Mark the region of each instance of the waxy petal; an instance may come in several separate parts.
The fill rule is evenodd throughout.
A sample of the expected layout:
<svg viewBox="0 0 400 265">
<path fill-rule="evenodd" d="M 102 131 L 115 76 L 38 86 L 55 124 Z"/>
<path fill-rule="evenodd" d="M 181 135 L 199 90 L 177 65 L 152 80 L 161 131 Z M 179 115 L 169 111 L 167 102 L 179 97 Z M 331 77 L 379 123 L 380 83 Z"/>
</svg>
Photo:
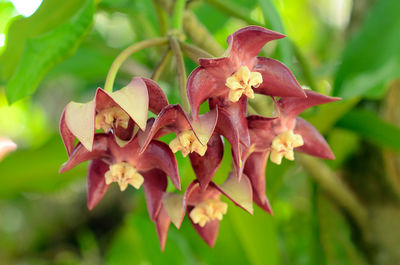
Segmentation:
<svg viewBox="0 0 400 265">
<path fill-rule="evenodd" d="M 207 150 L 204 156 L 201 156 L 196 153 L 189 154 L 190 162 L 191 160 L 192 167 L 196 175 L 197 180 L 199 181 L 200 187 L 204 190 L 206 189 L 210 181 L 211 181 L 219 167 L 223 157 L 224 147 L 222 140 L 220 135 L 214 134 L 210 139 L 207 145 Z"/>
<path fill-rule="evenodd" d="M 214 75 L 212 71 L 202 67 L 196 67 L 189 76 L 187 82 L 187 94 L 191 108 L 193 120 L 197 120 L 200 106 L 203 102 L 209 98 L 213 97 L 217 97 L 225 94 L 227 95 L 229 91 L 225 85 L 225 78 L 219 78 Z M 217 71 L 220 68 L 216 68 Z"/>
<path fill-rule="evenodd" d="M 149 144 L 145 151 L 140 155 L 138 160 L 135 166 L 140 171 L 146 171 L 155 168 L 157 168 L 165 172 L 170 178 L 175 187 L 180 190 L 180 181 L 177 162 L 173 152 L 171 150 L 168 145 L 162 142 L 156 140 L 152 140 Z"/>
<path fill-rule="evenodd" d="M 195 134 L 197 137 L 201 144 L 206 145 L 210 139 L 215 129 L 218 118 L 218 108 L 215 108 L 202 115 L 200 115 L 198 119 L 194 121 L 191 121 L 191 125 Z"/>
<path fill-rule="evenodd" d="M 221 194 L 220 190 L 219 190 L 215 184 L 209 185 L 206 190 L 202 190 L 200 187 L 199 183 L 196 179 L 187 187 L 184 196 L 184 201 L 183 203 L 185 207 L 188 206 L 193 206 L 202 202 L 207 199 L 219 199 Z"/>
<path fill-rule="evenodd" d="M 88 168 L 87 183 L 87 205 L 90 211 L 97 205 L 104 195 L 108 189 L 109 185 L 106 184 L 105 179 L 105 174 L 109 169 L 109 165 L 105 163 L 101 160 L 95 159 L 97 160 L 92 160 L 89 164 Z"/>
<path fill-rule="evenodd" d="M 147 206 L 151 221 L 154 221 L 160 210 L 162 205 L 162 201 L 164 193 L 166 190 L 168 182 L 166 174 L 162 170 L 154 169 L 143 173 L 142 174 L 144 178 L 144 182 L 143 186 L 145 194 Z"/>
<path fill-rule="evenodd" d="M 60 134 L 61 136 L 68 155 L 69 156 L 73 149 L 75 144 L 75 137 L 68 127 L 65 120 L 65 108 L 64 110 L 61 117 L 59 126 Z"/>
<path fill-rule="evenodd" d="M 180 194 L 172 193 L 165 193 L 163 197 L 163 206 L 167 212 L 169 217 L 174 225 L 179 229 L 181 225 L 184 218 L 186 205 L 185 206 L 184 200 L 184 196 Z"/>
<path fill-rule="evenodd" d="M 314 106 L 337 101 L 341 98 L 326 96 L 310 90 L 305 90 L 307 98 L 292 97 L 282 98 L 278 102 L 279 108 L 282 114 L 283 115 L 290 120 L 294 119 L 303 111 Z"/>
<path fill-rule="evenodd" d="M 240 179 L 243 168 L 246 156 L 247 157 L 250 145 L 250 138 L 247 124 L 246 115 L 247 100 L 244 96 L 238 101 L 240 102 L 234 104 L 230 104 L 226 107 L 219 107 L 218 119 L 216 127 L 216 132 L 223 135 L 227 139 L 230 144 L 232 148 L 233 161 L 237 175 Z M 217 105 L 214 100 L 210 100 L 211 109 L 212 108 Z"/>
<path fill-rule="evenodd" d="M 237 65 L 246 65 L 251 64 L 251 62 L 259 53 L 264 45 L 271 40 L 275 40 L 280 39 L 286 37 L 283 34 L 269 30 L 265 28 L 257 26 L 249 26 L 244 28 L 240 29 L 228 37 L 229 51 L 229 58 Z"/>
<path fill-rule="evenodd" d="M 217 189 L 221 191 L 221 192 L 235 203 L 235 204 L 251 214 L 253 214 L 253 195 L 251 183 L 247 176 L 243 175 L 240 181 L 235 177 L 233 173 L 230 173 L 228 178 L 223 184 L 219 186 L 215 185 Z"/>
<path fill-rule="evenodd" d="M 121 89 L 114 92 L 107 92 L 101 89 L 97 90 L 95 99 L 96 103 L 96 109 L 97 111 L 117 105 L 121 107 L 135 122 L 142 130 L 145 130 L 147 120 L 149 103 L 149 95 L 147 89 L 146 83 L 140 78 L 133 78 L 131 82 L 126 86 Z"/>
<path fill-rule="evenodd" d="M 315 127 L 306 121 L 300 118 L 296 118 L 296 125 L 294 131 L 295 134 L 299 134 L 303 137 L 304 145 L 297 148 L 294 150 L 301 152 L 314 156 L 326 159 L 335 159 L 334 155 L 328 144 L 324 138 L 318 131 Z"/>
<path fill-rule="evenodd" d="M 146 84 L 148 93 L 149 101 L 149 110 L 155 114 L 158 114 L 163 108 L 169 104 L 166 96 L 161 87 L 154 81 L 150 79 L 146 78 L 141 78 L 144 82 Z"/>
<path fill-rule="evenodd" d="M 251 141 L 255 146 L 255 151 L 263 151 L 270 148 L 273 140 L 276 135 L 275 127 L 279 126 L 280 122 L 280 118 L 269 118 L 256 115 L 252 115 L 247 117 L 249 132 Z"/>
<path fill-rule="evenodd" d="M 95 112 L 95 104 L 93 100 L 87 103 L 81 103 L 71 102 L 65 107 L 64 114 L 64 119 L 62 118 L 60 126 L 63 130 L 62 134 L 61 134 L 68 153 L 71 153 L 73 145 L 70 134 L 74 135 L 87 150 L 91 151 L 93 143 L 94 136 Z M 64 128 L 67 127 L 69 131 Z"/>
<path fill-rule="evenodd" d="M 68 161 L 62 165 L 61 170 L 60 168 L 60 173 L 67 171 L 79 164 L 86 161 L 91 160 L 106 158 L 112 158 L 108 148 L 109 144 L 110 135 L 104 134 L 97 134 L 94 141 L 92 151 L 90 151 L 84 147 L 82 143 L 78 143 L 78 145 L 72 151 Z"/>
<path fill-rule="evenodd" d="M 288 97 L 295 97 L 306 98 L 305 93 L 293 74 L 285 65 L 278 61 L 270 58 L 258 57 L 257 62 L 255 66 L 252 71 L 261 73 L 263 80 L 262 84 L 257 88 L 253 88 L 254 92 L 257 93 L 271 96 Z"/>
<path fill-rule="evenodd" d="M 270 206 L 269 202 L 265 194 L 266 190 L 266 176 L 265 172 L 269 153 L 268 149 L 267 151 L 257 152 L 252 153 L 248 158 L 245 165 L 244 172 L 248 177 L 251 183 L 253 191 L 253 200 L 263 209 L 268 213 L 272 214 L 272 210 Z"/>
<path fill-rule="evenodd" d="M 157 233 L 159 239 L 161 250 L 164 251 L 167 238 L 167 236 L 170 224 L 170 220 L 168 215 L 164 207 L 161 207 L 161 208 L 157 217 L 156 218 L 155 222 Z"/>
<path fill-rule="evenodd" d="M 195 229 L 200 236 L 210 247 L 214 247 L 218 234 L 220 221 L 216 220 L 207 222 L 207 224 L 203 227 L 200 226 L 196 224 L 189 218 L 193 225 Z"/>
</svg>

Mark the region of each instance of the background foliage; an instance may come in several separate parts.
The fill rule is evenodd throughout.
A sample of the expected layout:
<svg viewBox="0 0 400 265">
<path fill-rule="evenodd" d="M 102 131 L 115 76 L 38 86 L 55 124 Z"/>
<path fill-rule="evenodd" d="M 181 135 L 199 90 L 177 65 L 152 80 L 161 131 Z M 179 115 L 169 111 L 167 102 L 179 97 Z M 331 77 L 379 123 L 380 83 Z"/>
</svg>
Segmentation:
<svg viewBox="0 0 400 265">
<path fill-rule="evenodd" d="M 400 0 L 189 0 L 183 22 L 187 40 L 217 56 L 226 46 L 225 38 L 239 28 L 251 24 L 261 25 L 286 34 L 287 38 L 267 45 L 262 52 L 264 56 L 279 59 L 291 68 L 300 82 L 321 93 L 342 97 L 343 101 L 314 109 L 303 115 L 327 136 L 337 160 L 325 162 L 298 156 L 296 163 L 285 161 L 282 166 L 268 165 L 268 194 L 275 214 L 271 217 L 257 208 L 253 217 L 232 206 L 223 220 L 215 249 L 210 249 L 201 241 L 187 219 L 179 231 L 171 227 L 165 252 L 161 253 L 153 225 L 148 219 L 143 192 L 130 189 L 121 194 L 114 185 L 97 207 L 91 213 L 86 209 L 85 164 L 59 176 L 58 169 L 67 158 L 58 131 L 58 122 L 63 107 L 71 100 L 82 102 L 91 98 L 96 88 L 102 86 L 112 61 L 122 49 L 137 41 L 166 34 L 170 20 L 168 13 L 173 1 L 161 0 L 148 1 L 132 0 L 45 0 L 31 17 L 22 17 L 10 1 L 0 0 L 0 135 L 9 137 L 18 143 L 19 149 L 0 162 L 0 264 L 255 264 L 319 264 L 400 264 L 400 207 L 400 128 L 400 15 Z M 132 56 L 119 73 L 116 86 L 121 88 L 133 75 L 149 77 L 163 55 L 165 47 L 143 50 Z M 170 60 L 159 81 L 172 103 L 179 101 L 174 61 Z M 188 184 L 194 175 L 187 160 L 178 155 L 183 183 Z M 223 180 L 229 169 L 230 159 L 225 157 L 217 178 Z M 197 64 L 186 58 L 187 73 Z M 199 30 L 206 33 L 207 38 L 199 38 L 196 34 Z"/>
</svg>

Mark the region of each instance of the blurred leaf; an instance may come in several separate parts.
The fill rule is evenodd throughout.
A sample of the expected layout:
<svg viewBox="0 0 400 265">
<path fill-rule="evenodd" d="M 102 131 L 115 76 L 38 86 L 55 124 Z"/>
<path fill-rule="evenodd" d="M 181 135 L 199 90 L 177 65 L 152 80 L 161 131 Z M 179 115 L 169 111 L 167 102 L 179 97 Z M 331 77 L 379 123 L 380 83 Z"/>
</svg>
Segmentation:
<svg viewBox="0 0 400 265">
<path fill-rule="evenodd" d="M 74 53 L 78 45 L 87 32 L 92 21 L 94 10 L 94 5 L 93 0 L 87 0 L 82 4 L 82 8 L 65 23 L 44 34 L 27 39 L 25 49 L 14 73 L 11 77 L 7 85 L 7 96 L 10 102 L 15 102 L 15 101 L 31 94 L 34 92 L 42 77 L 55 65 Z"/>
<path fill-rule="evenodd" d="M 337 124 L 338 127 L 344 128 L 355 132 L 364 137 L 368 139 L 372 142 L 380 146 L 395 150 L 400 152 L 400 128 L 388 123 L 385 121 L 379 118 L 379 116 L 373 112 L 365 110 L 354 110 L 347 113 Z"/>
<path fill-rule="evenodd" d="M 336 169 L 343 165 L 350 156 L 356 152 L 360 145 L 359 136 L 355 133 L 351 131 L 335 128 L 329 133 L 328 140 L 330 146 L 335 156 L 335 160 L 328 160 L 327 163 Z"/>
<path fill-rule="evenodd" d="M 273 3 L 269 0 L 257 0 L 263 12 L 266 23 L 269 28 L 275 31 L 285 34 L 284 27 L 279 14 Z M 293 52 L 292 45 L 287 37 L 278 41 L 279 46 L 278 47 L 283 63 L 290 68 L 292 68 Z"/>
<path fill-rule="evenodd" d="M 349 98 L 363 95 L 367 92 L 388 80 L 400 75 L 400 16 L 397 14 L 400 9 L 400 1 L 396 0 L 379 0 L 371 9 L 361 29 L 348 44 L 343 53 L 342 58 L 342 62 L 337 71 L 335 78 L 334 95 Z M 381 85 L 381 89 L 385 88 Z"/>
<path fill-rule="evenodd" d="M 79 165 L 77 168 L 62 174 L 58 173 L 60 167 L 67 159 L 61 139 L 58 136 L 53 138 L 47 143 L 40 148 L 25 150 L 18 150 L 7 157 L 0 163 L 1 180 L 0 191 L 0 198 L 12 197 L 21 194 L 21 192 L 52 192 L 57 189 L 64 186 L 77 178 L 86 176 L 86 165 Z"/>
</svg>

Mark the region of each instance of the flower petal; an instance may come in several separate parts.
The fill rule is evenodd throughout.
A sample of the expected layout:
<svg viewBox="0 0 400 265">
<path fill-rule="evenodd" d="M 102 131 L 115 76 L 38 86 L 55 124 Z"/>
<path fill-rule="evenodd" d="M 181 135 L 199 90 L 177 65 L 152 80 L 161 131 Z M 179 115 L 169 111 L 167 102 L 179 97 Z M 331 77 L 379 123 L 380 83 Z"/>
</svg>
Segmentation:
<svg viewBox="0 0 400 265">
<path fill-rule="evenodd" d="M 155 114 L 158 114 L 164 107 L 168 105 L 168 100 L 165 94 L 160 86 L 154 81 L 150 79 L 141 77 L 142 81 L 143 80 L 147 87 L 148 94 L 149 98 L 149 110 Z"/>
<path fill-rule="evenodd" d="M 64 110 L 61 117 L 59 126 L 60 134 L 68 155 L 70 155 L 75 144 L 75 137 L 68 127 L 65 120 L 65 108 Z"/>
<path fill-rule="evenodd" d="M 96 110 L 100 111 L 99 110 L 113 106 L 115 104 L 121 107 L 135 122 L 142 130 L 145 130 L 147 120 L 149 104 L 149 97 L 146 84 L 141 78 L 133 78 L 131 82 L 126 86 L 121 89 L 114 92 L 108 92 L 101 89 L 97 89 L 95 100 L 96 98 Z"/>
<path fill-rule="evenodd" d="M 235 177 L 233 173 L 230 173 L 227 180 L 223 184 L 219 186 L 215 185 L 215 187 L 234 202 L 235 204 L 251 214 L 253 214 L 253 196 L 251 183 L 247 176 L 243 175 L 240 181 Z"/>
<path fill-rule="evenodd" d="M 180 194 L 172 193 L 165 193 L 163 197 L 163 206 L 167 212 L 169 217 L 174 225 L 179 229 L 181 225 L 184 218 L 185 212 L 184 196 Z"/>
<path fill-rule="evenodd" d="M 244 28 L 240 29 L 228 37 L 228 42 L 230 51 L 229 54 L 229 58 L 238 64 L 242 65 L 247 64 L 255 57 L 256 57 L 264 45 L 268 42 L 272 40 L 280 39 L 286 37 L 283 34 L 269 30 L 265 28 L 257 26 L 249 26 Z"/>
<path fill-rule="evenodd" d="M 208 142 L 214 131 L 217 122 L 218 116 L 218 108 L 215 108 L 204 114 L 199 116 L 200 117 L 196 120 L 191 122 L 191 126 L 192 126 L 194 132 L 201 144 L 206 145 Z"/>
<path fill-rule="evenodd" d="M 271 96 L 288 97 L 296 97 L 305 98 L 305 93 L 298 82 L 293 74 L 285 65 L 278 61 L 270 58 L 258 57 L 257 62 L 255 66 L 252 71 L 259 72 L 261 73 L 263 80 L 262 84 L 257 88 L 253 88 L 254 92 L 257 93 Z"/>
<path fill-rule="evenodd" d="M 282 114 L 289 118 L 289 119 L 293 119 L 299 115 L 303 111 L 309 108 L 314 106 L 332 102 L 340 100 L 340 98 L 326 96 L 310 90 L 305 91 L 307 98 L 301 98 L 295 97 L 281 98 L 278 102 L 278 104 Z"/>
<path fill-rule="evenodd" d="M 220 221 L 216 220 L 207 222 L 207 224 L 203 227 L 200 226 L 196 224 L 189 218 L 192 223 L 192 224 L 197 232 L 200 236 L 210 247 L 214 247 L 218 234 Z M 190 213 L 190 211 L 187 212 Z"/>
<path fill-rule="evenodd" d="M 197 67 L 189 76 L 187 82 L 187 93 L 192 113 L 193 120 L 197 120 L 200 106 L 203 102 L 209 98 L 219 96 L 225 94 L 229 92 L 225 85 L 225 78 L 219 78 L 215 76 L 212 72 L 205 68 L 201 67 Z"/>
<path fill-rule="evenodd" d="M 237 175 L 240 179 L 243 168 L 245 159 L 247 157 L 250 144 L 250 138 L 247 124 L 246 115 L 246 109 L 247 99 L 244 97 L 237 102 L 238 103 L 233 103 L 223 107 L 219 107 L 218 118 L 216 128 L 216 132 L 222 135 L 227 139 L 231 146 L 234 164 Z M 216 105 L 215 100 L 210 100 L 210 107 L 212 108 Z"/>
<path fill-rule="evenodd" d="M 176 159 L 173 153 L 167 144 L 156 140 L 152 140 L 149 144 L 145 151 L 137 158 L 136 164 L 136 168 L 140 171 L 147 171 L 156 168 L 161 170 L 165 172 L 170 178 L 175 187 L 180 190 L 180 179 L 178 171 L 178 167 Z M 129 150 L 129 143 L 127 146 Z"/>
<path fill-rule="evenodd" d="M 244 172 L 248 177 L 251 183 L 253 191 L 253 200 L 263 209 L 269 213 L 272 213 L 272 210 L 270 206 L 267 198 L 265 194 L 266 190 L 266 176 L 265 172 L 269 153 L 269 150 L 265 151 L 252 153 L 248 158 L 245 165 Z"/>
<path fill-rule="evenodd" d="M 204 190 L 206 189 L 210 181 L 211 181 L 219 167 L 222 160 L 224 150 L 224 146 L 220 135 L 216 134 L 213 134 L 209 141 L 207 145 L 207 150 L 204 156 L 201 156 L 196 153 L 189 154 L 190 162 L 191 160 L 192 167 L 196 175 L 197 180 L 199 181 L 200 187 Z"/>
<path fill-rule="evenodd" d="M 96 134 L 93 145 L 92 151 L 88 151 L 83 145 L 82 143 L 78 143 L 78 144 L 72 151 L 68 161 L 62 165 L 61 170 L 60 168 L 60 173 L 67 171 L 71 169 L 77 165 L 85 161 L 103 158 L 111 157 L 111 154 L 109 152 L 109 141 L 113 138 L 111 134 Z"/>
<path fill-rule="evenodd" d="M 147 206 L 151 221 L 154 221 L 161 208 L 163 196 L 166 190 L 168 182 L 166 175 L 162 170 L 154 169 L 143 173 L 142 174 L 144 178 L 144 182 L 143 186 L 145 194 Z"/>
<path fill-rule="evenodd" d="M 280 122 L 280 118 L 268 118 L 256 115 L 252 115 L 247 117 L 249 132 L 251 140 L 251 143 L 255 145 L 255 151 L 263 151 L 267 149 L 271 146 L 273 140 L 277 133 L 276 132 L 279 128 Z"/>
<path fill-rule="evenodd" d="M 161 207 L 161 208 L 157 217 L 156 218 L 155 222 L 157 233 L 159 239 L 161 250 L 164 251 L 167 238 L 167 236 L 170 224 L 170 219 L 164 207 Z"/>
<path fill-rule="evenodd" d="M 65 107 L 64 114 L 65 122 L 66 126 L 69 130 L 81 143 L 87 150 L 91 151 L 92 149 L 95 127 L 94 129 L 95 109 L 95 104 L 93 100 L 87 103 L 81 103 L 71 102 Z M 67 136 L 66 141 L 67 153 L 69 148 L 71 148 L 71 141 L 70 136 Z M 66 132 L 66 130 L 63 131 Z"/>
<path fill-rule="evenodd" d="M 109 169 L 109 165 L 103 162 L 102 160 L 97 159 L 93 160 L 89 163 L 88 169 L 87 182 L 87 205 L 90 211 L 97 205 L 104 195 L 108 189 L 109 185 L 105 184 L 105 174 Z"/>
<path fill-rule="evenodd" d="M 303 137 L 304 145 L 297 148 L 294 150 L 297 151 L 302 152 L 310 155 L 315 156 L 326 159 L 335 159 L 334 155 L 328 144 L 324 138 L 318 131 L 315 127 L 306 121 L 300 118 L 296 118 L 296 125 L 293 133 L 299 134 Z"/>
</svg>

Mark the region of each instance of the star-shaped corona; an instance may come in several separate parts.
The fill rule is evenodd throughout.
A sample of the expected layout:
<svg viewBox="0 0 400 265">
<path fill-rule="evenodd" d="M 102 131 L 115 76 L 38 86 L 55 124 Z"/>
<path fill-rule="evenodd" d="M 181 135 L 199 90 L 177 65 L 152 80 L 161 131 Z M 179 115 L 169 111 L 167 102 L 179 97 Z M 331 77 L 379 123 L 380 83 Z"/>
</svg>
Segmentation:
<svg viewBox="0 0 400 265">
<path fill-rule="evenodd" d="M 189 154 L 193 152 L 195 152 L 201 156 L 205 156 L 204 155 L 207 149 L 207 145 L 202 145 L 192 130 L 187 130 L 178 134 L 176 138 L 175 138 L 170 142 L 169 146 L 174 153 L 181 151 L 183 156 L 185 157 Z"/>
<path fill-rule="evenodd" d="M 129 122 L 130 118 L 128 114 L 118 106 L 114 106 L 114 107 L 107 108 L 100 111 L 96 114 L 96 124 L 95 128 L 97 129 L 101 129 L 105 132 L 108 132 L 113 128 L 121 127 L 127 130 Z"/>
<path fill-rule="evenodd" d="M 142 185 L 144 181 L 143 177 L 133 166 L 128 163 L 124 162 L 119 162 L 121 163 L 116 163 L 110 166 L 108 171 L 105 174 L 105 181 L 107 185 L 111 184 L 113 182 L 117 182 L 119 186 L 121 191 L 123 191 L 130 185 L 137 189 L 139 189 Z"/>
<path fill-rule="evenodd" d="M 195 206 L 193 210 L 190 213 L 190 218 L 192 219 L 193 223 L 197 224 L 201 227 L 203 227 L 210 221 L 219 220 L 220 222 L 223 218 L 223 217 L 227 212 L 228 207 L 227 203 L 222 202 L 216 199 L 209 199 L 202 202 Z"/>
<path fill-rule="evenodd" d="M 271 147 L 271 153 L 270 157 L 271 161 L 278 165 L 281 164 L 282 158 L 284 157 L 289 160 L 294 160 L 294 153 L 293 149 L 301 146 L 305 144 L 304 143 L 302 136 L 298 134 L 294 134 L 293 130 L 289 130 L 283 132 L 279 134 L 273 139 Z"/>
<path fill-rule="evenodd" d="M 247 66 L 241 66 L 233 75 L 227 78 L 225 84 L 230 90 L 228 97 L 231 102 L 237 102 L 243 94 L 252 99 L 254 98 L 254 92 L 252 88 L 257 88 L 261 85 L 263 81 L 261 73 L 257 72 L 251 72 Z"/>
</svg>

